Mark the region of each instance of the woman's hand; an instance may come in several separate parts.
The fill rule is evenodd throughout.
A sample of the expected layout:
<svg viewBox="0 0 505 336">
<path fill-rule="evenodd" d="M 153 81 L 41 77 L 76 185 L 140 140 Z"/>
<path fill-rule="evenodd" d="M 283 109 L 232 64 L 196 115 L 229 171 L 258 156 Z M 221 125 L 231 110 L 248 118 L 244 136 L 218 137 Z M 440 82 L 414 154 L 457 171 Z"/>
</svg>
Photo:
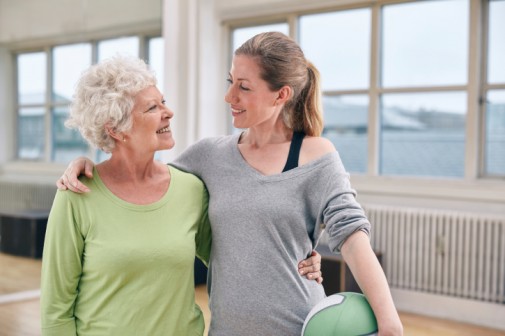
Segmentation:
<svg viewBox="0 0 505 336">
<path fill-rule="evenodd" d="M 299 274 L 305 277 L 310 280 L 316 280 L 320 285 L 323 281 L 321 270 L 321 256 L 317 251 L 312 251 L 311 256 L 308 258 L 302 261 L 298 264 L 298 268 Z"/>
<path fill-rule="evenodd" d="M 79 157 L 71 162 L 66 169 L 63 175 L 57 180 L 56 185 L 58 189 L 63 190 L 69 190 L 78 193 L 83 193 L 91 191 L 87 187 L 78 180 L 78 176 L 84 173 L 84 175 L 90 178 L 93 176 L 92 173 L 94 165 L 93 161 L 85 157 Z"/>
</svg>

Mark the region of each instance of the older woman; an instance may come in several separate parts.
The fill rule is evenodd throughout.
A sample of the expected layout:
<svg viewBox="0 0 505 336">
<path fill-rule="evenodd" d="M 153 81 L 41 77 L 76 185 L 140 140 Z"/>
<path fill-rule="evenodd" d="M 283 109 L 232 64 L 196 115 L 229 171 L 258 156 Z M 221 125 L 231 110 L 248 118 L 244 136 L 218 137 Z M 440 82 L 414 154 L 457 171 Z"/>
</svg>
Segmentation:
<svg viewBox="0 0 505 336">
<path fill-rule="evenodd" d="M 92 178 L 81 178 L 81 182 L 94 192 L 84 196 L 58 190 L 49 218 L 43 257 L 41 303 L 42 335 L 202 335 L 204 328 L 203 316 L 194 299 L 194 262 L 195 254 L 206 263 L 210 256 L 211 232 L 207 215 L 208 195 L 202 182 L 194 176 L 167 165 L 154 161 L 154 152 L 174 147 L 170 124 L 173 112 L 166 107 L 164 98 L 156 87 L 156 79 L 142 60 L 117 56 L 92 67 L 82 75 L 77 87 L 67 126 L 77 128 L 89 143 L 111 154 L 110 159 L 96 166 Z"/>
</svg>

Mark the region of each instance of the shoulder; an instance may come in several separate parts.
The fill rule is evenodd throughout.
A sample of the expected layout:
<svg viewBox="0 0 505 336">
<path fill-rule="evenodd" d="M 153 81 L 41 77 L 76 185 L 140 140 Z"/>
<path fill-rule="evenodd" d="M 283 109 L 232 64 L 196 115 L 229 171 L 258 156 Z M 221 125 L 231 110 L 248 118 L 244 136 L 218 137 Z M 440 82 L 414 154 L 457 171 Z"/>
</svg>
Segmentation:
<svg viewBox="0 0 505 336">
<path fill-rule="evenodd" d="M 213 147 L 229 144 L 235 136 L 233 135 L 229 135 L 227 136 L 222 136 L 210 137 L 204 138 L 196 142 L 189 147 L 190 148 L 207 149 L 215 148 Z"/>
<path fill-rule="evenodd" d="M 336 151 L 335 147 L 331 141 L 325 138 L 321 137 L 316 137 L 306 136 L 303 141 L 300 153 L 299 164 L 302 165 L 318 159 L 328 154 Z"/>
<path fill-rule="evenodd" d="M 191 186 L 197 189 L 203 189 L 205 188 L 204 184 L 200 178 L 193 174 L 182 170 L 170 164 L 168 164 L 171 176 L 172 181 L 175 181 L 174 180 L 183 184 L 187 187 Z"/>
</svg>

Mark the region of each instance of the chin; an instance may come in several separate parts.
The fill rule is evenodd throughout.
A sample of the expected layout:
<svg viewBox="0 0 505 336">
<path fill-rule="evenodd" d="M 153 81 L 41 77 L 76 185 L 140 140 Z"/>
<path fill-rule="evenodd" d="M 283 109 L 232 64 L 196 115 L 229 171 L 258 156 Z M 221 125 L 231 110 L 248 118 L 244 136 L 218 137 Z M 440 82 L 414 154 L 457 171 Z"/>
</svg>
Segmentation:
<svg viewBox="0 0 505 336">
<path fill-rule="evenodd" d="M 233 120 L 233 127 L 237 128 L 238 129 L 245 129 L 249 127 L 243 123 L 238 122 L 235 120 Z"/>
<path fill-rule="evenodd" d="M 164 146 L 165 148 L 163 149 L 167 150 L 171 149 L 175 146 L 175 142 L 172 138 L 171 141 L 165 146 Z"/>
</svg>

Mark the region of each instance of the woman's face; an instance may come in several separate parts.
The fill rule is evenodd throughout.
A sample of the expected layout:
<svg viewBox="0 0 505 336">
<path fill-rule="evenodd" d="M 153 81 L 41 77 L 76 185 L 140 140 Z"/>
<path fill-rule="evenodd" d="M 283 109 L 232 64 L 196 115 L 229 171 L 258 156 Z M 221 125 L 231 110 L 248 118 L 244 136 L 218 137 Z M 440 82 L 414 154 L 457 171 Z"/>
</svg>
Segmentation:
<svg viewBox="0 0 505 336">
<path fill-rule="evenodd" d="M 239 55 L 234 56 L 228 80 L 230 84 L 225 97 L 225 101 L 230 104 L 234 127 L 239 128 L 248 128 L 263 125 L 271 125 L 277 120 L 282 107 L 281 105 L 277 103 L 278 91 L 271 91 L 268 86 L 267 82 L 260 78 L 260 69 L 254 58 L 247 56 Z"/>
<path fill-rule="evenodd" d="M 132 110 L 132 115 L 133 121 L 132 128 L 128 133 L 128 145 L 135 146 L 141 151 L 146 151 L 153 152 L 166 149 L 170 149 L 175 145 L 170 126 L 170 120 L 174 115 L 172 111 L 165 106 L 165 100 L 159 90 L 155 86 L 151 86 L 138 93 L 135 97 L 134 106 Z"/>
</svg>

